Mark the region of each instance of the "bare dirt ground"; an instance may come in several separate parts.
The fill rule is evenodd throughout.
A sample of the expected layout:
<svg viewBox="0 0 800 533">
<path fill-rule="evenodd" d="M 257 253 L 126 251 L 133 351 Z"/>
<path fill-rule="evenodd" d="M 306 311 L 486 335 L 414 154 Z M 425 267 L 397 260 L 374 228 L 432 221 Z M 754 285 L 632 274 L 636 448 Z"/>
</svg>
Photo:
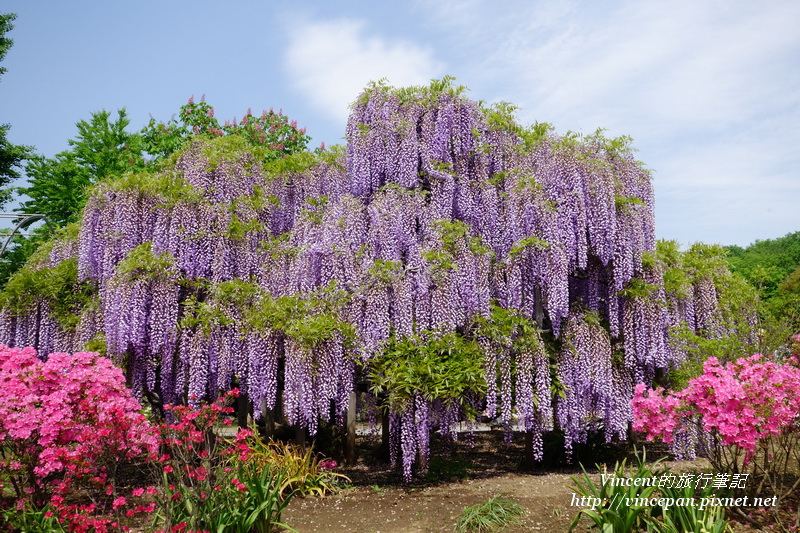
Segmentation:
<svg viewBox="0 0 800 533">
<path fill-rule="evenodd" d="M 355 487 L 322 499 L 309 498 L 294 500 L 282 517 L 285 523 L 302 533 L 321 532 L 327 533 L 452 532 L 464 507 L 481 503 L 497 494 L 502 494 L 519 503 L 526 511 L 521 524 L 504 530 L 510 532 L 565 532 L 575 512 L 569 507 L 571 492 L 566 486 L 570 480 L 563 474 L 532 475 L 516 474 L 503 474 L 494 477 L 405 489 L 396 487 Z"/>
<path fill-rule="evenodd" d="M 538 532 L 564 533 L 582 506 L 573 494 L 571 476 L 579 477 L 582 473 L 577 461 L 583 463 L 598 485 L 600 481 L 595 464 L 605 465 L 610 472 L 617 461 L 626 458 L 635 462 L 631 447 L 600 445 L 576 448 L 575 463 L 566 462 L 562 452 L 563 444 L 557 442 L 545 443 L 545 461 L 534 470 L 526 471 L 520 467 L 524 455 L 522 434 L 515 434 L 513 444 L 504 445 L 502 431 L 475 433 L 474 447 L 464 440 L 446 445 L 433 441 L 429 474 L 410 483 L 403 482 L 398 472 L 378 457 L 376 439 L 360 438 L 358 464 L 336 470 L 350 477 L 352 484 L 338 493 L 321 498 L 294 498 L 283 514 L 282 521 L 300 533 L 395 533 L 452 532 L 464 508 L 484 502 L 493 496 L 500 494 L 518 503 L 524 510 L 521 524 L 503 529 L 507 533 Z M 739 533 L 780 530 L 773 520 L 764 515 L 744 523 L 731 522 L 734 532 Z M 662 463 L 674 473 L 710 471 L 710 464 L 705 460 L 679 462 L 669 461 Z M 646 450 L 648 462 L 667 455 L 665 447 L 650 443 Z M 590 521 L 583 519 L 576 531 L 582 533 L 589 531 Z M 796 496 L 790 504 L 796 509 L 800 503 Z M 750 509 L 756 516 L 767 509 Z M 794 519 L 787 515 L 784 524 L 792 524 Z"/>
<path fill-rule="evenodd" d="M 351 477 L 352 486 L 326 498 L 296 498 L 282 515 L 283 522 L 302 533 L 329 533 L 452 532 L 464 507 L 482 503 L 498 493 L 520 504 L 525 511 L 521 524 L 502 530 L 511 533 L 536 531 L 547 532 L 566 532 L 579 507 L 573 505 L 570 475 L 579 475 L 580 469 L 545 451 L 547 465 L 528 473 L 519 468 L 523 457 L 522 436 L 515 435 L 514 444 L 504 445 L 500 430 L 475 434 L 475 446 L 460 441 L 452 444 L 449 450 L 434 445 L 429 474 L 425 479 L 419 479 L 410 484 L 403 483 L 398 474 L 374 455 L 374 443 L 364 442 L 360 449 L 359 463 L 352 467 L 337 470 Z M 585 457 L 584 463 L 605 462 L 613 469 L 614 460 L 625 454 L 623 450 L 606 447 L 592 450 L 592 457 Z"/>
</svg>

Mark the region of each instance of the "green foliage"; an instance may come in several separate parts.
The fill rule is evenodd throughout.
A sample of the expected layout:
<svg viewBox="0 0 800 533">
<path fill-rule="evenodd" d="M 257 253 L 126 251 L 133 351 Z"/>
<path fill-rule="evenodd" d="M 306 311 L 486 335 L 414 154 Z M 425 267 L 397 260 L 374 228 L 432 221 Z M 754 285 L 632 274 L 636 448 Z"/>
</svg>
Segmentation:
<svg viewBox="0 0 800 533">
<path fill-rule="evenodd" d="M 180 328 L 199 329 L 208 336 L 212 328 L 233 324 L 233 319 L 226 311 L 227 306 L 234 306 L 243 310 L 250 309 L 254 304 L 255 295 L 261 292 L 256 284 L 235 279 L 214 284 L 204 278 L 195 280 L 183 280 L 183 284 L 187 290 L 187 297 L 182 303 L 182 317 L 179 323 Z"/>
<path fill-rule="evenodd" d="M 202 193 L 187 183 L 179 173 L 175 171 L 166 170 L 154 173 L 145 170 L 143 171 L 129 172 L 117 178 L 107 180 L 95 186 L 96 190 L 87 195 L 99 196 L 96 191 L 107 189 L 122 191 L 132 191 L 144 197 L 151 197 L 161 202 L 164 207 L 170 207 L 180 202 L 192 204 L 197 204 L 203 201 Z"/>
<path fill-rule="evenodd" d="M 703 361 L 712 355 L 725 362 L 758 351 L 768 352 L 780 334 L 770 331 L 771 326 L 760 323 L 754 331 L 754 322 L 762 305 L 755 290 L 739 275 L 727 269 L 726 252 L 721 246 L 696 243 L 686 251 L 681 251 L 677 241 L 658 241 L 655 252 L 643 254 L 642 263 L 645 270 L 652 274 L 659 273 L 663 274 L 664 290 L 669 298 L 680 300 L 693 299 L 696 283 L 713 283 L 718 303 L 718 311 L 715 318 L 716 325 L 712 331 L 693 331 L 684 323 L 672 328 L 670 332 L 670 342 L 673 348 L 686 354 L 686 360 L 678 367 L 671 369 L 666 378 L 670 386 L 681 386 L 701 373 Z M 636 278 L 620 293 L 626 296 L 636 298 L 652 298 L 657 287 Z M 777 345 L 785 342 L 785 336 Z"/>
<path fill-rule="evenodd" d="M 17 314 L 34 313 L 39 300 L 45 302 L 49 308 L 52 316 L 63 329 L 74 330 L 77 326 L 81 310 L 96 297 L 96 289 L 91 283 L 78 281 L 77 259 L 70 259 L 50 268 L 35 269 L 30 267 L 23 268 L 13 275 L 0 293 L 0 307 L 8 309 Z"/>
<path fill-rule="evenodd" d="M 720 272 L 727 271 L 726 250 L 721 246 L 716 244 L 712 245 L 701 243 L 694 243 L 683 256 L 683 261 L 686 268 L 691 272 L 693 281 L 705 275 L 713 275 Z"/>
<path fill-rule="evenodd" d="M 87 190 L 91 185 L 114 175 L 119 175 L 134 169 L 144 168 L 139 137 L 124 130 L 130 122 L 124 109 L 119 109 L 116 120 L 111 120 L 110 113 L 104 110 L 92 114 L 89 121 L 82 120 L 77 123 L 78 135 L 68 141 L 72 149 L 60 153 L 51 158 L 40 156 L 29 157 L 25 170 L 28 178 L 28 186 L 17 188 L 15 192 L 30 199 L 21 203 L 20 212 L 30 214 L 44 214 L 54 227 L 64 226 L 77 221 L 87 197 Z M 48 237 L 53 228 L 49 226 L 45 228 L 38 228 L 34 236 L 28 238 L 18 237 L 12 252 L 2 258 L 9 262 L 3 267 L 2 280 L 6 279 L 21 266 Z"/>
<path fill-rule="evenodd" d="M 355 336 L 352 326 L 340 319 L 340 311 L 347 295 L 333 284 L 305 294 L 274 296 L 265 292 L 254 282 L 235 279 L 212 284 L 206 280 L 186 282 L 189 294 L 183 304 L 183 316 L 180 322 L 181 328 L 199 328 L 208 335 L 213 327 L 230 325 L 234 321 L 228 309 L 237 309 L 243 319 L 239 323 L 242 330 L 261 331 L 273 330 L 280 332 L 305 347 L 310 348 L 340 336 L 347 342 Z"/>
<path fill-rule="evenodd" d="M 60 522 L 58 518 L 58 511 L 48 504 L 40 508 L 36 506 L 29 500 L 22 500 L 22 509 L 10 505 L 3 509 L 2 514 L 3 524 L 13 531 L 19 531 L 27 533 L 65 533 L 68 531 Z"/>
<path fill-rule="evenodd" d="M 440 79 L 432 79 L 429 85 L 425 86 L 412 86 L 396 88 L 388 84 L 388 80 L 384 78 L 376 82 L 373 81 L 368 84 L 365 90 L 355 102 L 353 105 L 362 105 L 366 103 L 373 92 L 381 92 L 387 94 L 392 94 L 399 98 L 402 104 L 407 104 L 411 102 L 429 103 L 434 102 L 442 95 L 446 95 L 452 97 L 458 97 L 468 90 L 464 85 L 455 85 L 455 77 L 447 75 Z"/>
<path fill-rule="evenodd" d="M 249 149 L 249 143 L 244 139 L 234 136 L 214 137 L 192 136 L 185 142 L 184 147 L 199 147 L 201 153 L 208 161 L 208 169 L 213 172 L 224 162 L 236 162 L 243 163 L 244 171 L 251 171 L 257 160 L 261 157 L 266 157 L 266 151 L 256 148 Z"/>
<path fill-rule="evenodd" d="M 479 237 L 469 236 L 469 226 L 464 222 L 457 220 L 438 219 L 432 222 L 432 227 L 440 239 L 441 247 L 433 248 L 426 250 L 422 253 L 423 258 L 431 264 L 435 275 L 443 273 L 456 268 L 456 257 L 460 254 L 462 249 L 466 249 L 476 255 L 484 255 L 492 253 L 491 249 L 485 245 Z"/>
<path fill-rule="evenodd" d="M 325 458 L 314 452 L 311 446 L 302 446 L 276 441 L 264 442 L 258 435 L 257 428 L 253 428 L 250 435 L 241 442 L 249 446 L 248 458 L 250 467 L 256 470 L 265 469 L 277 470 L 285 473 L 280 486 L 280 493 L 286 496 L 290 494 L 302 496 L 323 496 L 338 492 L 341 485 L 350 481 L 347 476 L 332 471 L 329 465 L 335 462 Z"/>
<path fill-rule="evenodd" d="M 485 533 L 502 529 L 508 526 L 521 524 L 521 518 L 524 514 L 524 509 L 518 504 L 509 499 L 499 495 L 495 495 L 484 503 L 464 508 L 455 526 L 455 533 Z"/>
<path fill-rule="evenodd" d="M 625 196 L 615 195 L 615 206 L 618 211 L 635 209 L 638 206 L 646 206 L 645 202 L 640 198 L 635 196 Z"/>
<path fill-rule="evenodd" d="M 291 154 L 305 151 L 309 140 L 304 129 L 297 128 L 296 122 L 290 121 L 282 112 L 266 111 L 256 118 L 249 109 L 240 122 L 235 120 L 221 125 L 215 117 L 213 107 L 203 100 L 195 102 L 193 96 L 185 105 L 181 106 L 177 119 L 172 119 L 166 123 L 157 123 L 155 119 L 151 119 L 147 126 L 140 132 L 144 150 L 154 157 L 154 162 L 164 161 L 173 153 L 181 149 L 196 136 L 208 138 L 228 136 L 252 148 L 257 160 L 264 162 L 270 162 Z"/>
<path fill-rule="evenodd" d="M 570 531 L 573 531 L 584 517 L 591 521 L 593 529 L 599 529 L 604 533 L 608 531 L 615 533 L 629 533 L 642 530 L 646 524 L 646 519 L 652 509 L 646 505 L 637 505 L 637 498 L 650 498 L 658 488 L 653 486 L 618 485 L 608 482 L 596 484 L 594 477 L 589 475 L 581 464 L 583 473 L 580 477 L 570 476 L 574 486 L 568 487 L 576 494 L 591 502 L 590 507 L 580 509 L 570 525 Z M 661 475 L 665 471 L 656 471 L 655 469 L 663 459 L 658 460 L 649 467 L 646 463 L 646 455 L 643 451 L 641 457 L 637 454 L 636 459 L 637 463 L 635 469 L 627 467 L 627 459 L 616 463 L 613 472 L 614 478 L 650 478 Z M 605 473 L 605 469 L 596 464 L 598 471 Z"/>
<path fill-rule="evenodd" d="M 648 283 L 640 278 L 633 278 L 624 289 L 621 290 L 619 294 L 624 297 L 633 299 L 638 298 L 649 298 L 659 289 L 658 285 Z"/>
<path fill-rule="evenodd" d="M 598 152 L 603 152 L 608 155 L 614 157 L 620 157 L 631 154 L 634 150 L 632 146 L 633 142 L 633 138 L 627 135 L 623 135 L 613 138 L 605 137 L 603 128 L 598 128 L 594 133 L 584 137 L 585 142 L 594 148 Z"/>
<path fill-rule="evenodd" d="M 653 510 L 655 516 L 660 509 L 661 515 L 661 520 L 651 516 L 647 518 L 648 531 L 653 531 L 659 533 L 720 533 L 732 531 L 725 516 L 724 508 L 719 506 L 706 506 L 701 510 L 699 505 L 676 505 L 665 505 Z M 701 501 L 715 497 L 726 497 L 719 493 L 721 489 L 715 489 L 711 484 L 699 490 L 690 484 L 685 487 L 665 486 L 658 489 L 659 497 L 676 501 Z"/>
<path fill-rule="evenodd" d="M 323 156 L 314 154 L 307 151 L 302 151 L 267 161 L 264 165 L 263 169 L 266 176 L 285 178 L 287 175 L 303 173 L 321 160 L 324 160 Z M 330 157 L 329 155 L 324 157 Z"/>
<path fill-rule="evenodd" d="M 570 131 L 563 135 L 553 139 L 552 148 L 559 151 L 565 151 L 573 155 L 577 160 L 591 168 L 613 168 L 613 160 L 628 157 L 636 150 L 632 147 L 633 140 L 630 136 L 624 135 L 614 138 L 609 138 L 604 135 L 604 130 L 600 127 L 593 134 L 585 135 Z M 617 180 L 617 208 L 629 208 L 642 200 L 625 194 L 622 190 L 622 183 Z M 649 179 L 649 173 L 645 172 L 645 179 Z"/>
<path fill-rule="evenodd" d="M 758 241 L 745 248 L 734 246 L 727 247 L 729 264 L 732 271 L 740 273 L 749 281 L 757 287 L 764 298 L 769 299 L 777 293 L 782 282 L 800 266 L 800 230 L 780 238 Z"/>
<path fill-rule="evenodd" d="M 181 524 L 188 526 L 188 531 L 211 531 L 227 533 L 267 533 L 286 529 L 294 531 L 280 521 L 282 512 L 288 505 L 294 495 L 293 491 L 284 492 L 288 474 L 279 468 L 268 464 L 257 465 L 234 455 L 229 462 L 230 466 L 223 469 L 217 457 L 212 456 L 216 461 L 205 460 L 200 467 L 208 472 L 208 476 L 196 480 L 184 473 L 179 473 L 180 467 L 172 470 L 175 480 L 169 479 L 167 473 L 163 472 L 163 485 L 170 488 L 171 497 L 163 499 L 152 526 L 166 524 L 171 525 L 170 531 Z M 194 468 L 188 464 L 183 467 L 190 473 Z"/>
<path fill-rule="evenodd" d="M 441 239 L 444 250 L 453 256 L 458 253 L 457 245 L 461 243 L 469 236 L 469 225 L 462 221 L 456 220 L 440 219 L 432 222 L 433 228 Z"/>
<path fill-rule="evenodd" d="M 538 325 L 518 311 L 512 308 L 505 308 L 492 303 L 489 317 L 478 317 L 473 327 L 473 334 L 487 339 L 497 345 L 505 346 L 511 350 L 517 352 L 530 351 L 535 352 L 542 348 Z"/>
<path fill-rule="evenodd" d="M 260 243 L 260 247 L 269 254 L 269 258 L 273 261 L 277 261 L 295 256 L 298 252 L 298 248 L 293 246 L 289 242 L 289 232 L 285 232 L 278 235 L 273 235 L 267 240 L 265 240 Z"/>
<path fill-rule="evenodd" d="M 110 113 L 104 110 L 92 113 L 89 121 L 82 120 L 77 123 L 78 134 L 76 138 L 68 141 L 72 148 L 71 153 L 77 162 L 85 168 L 91 175 L 97 181 L 109 176 L 119 175 L 133 168 L 141 168 L 144 163 L 141 153 L 142 148 L 140 136 L 125 131 L 130 121 L 124 108 L 117 110 L 118 115 L 116 120 L 111 121 Z"/>
<path fill-rule="evenodd" d="M 679 390 L 685 388 L 690 380 L 699 376 L 703 373 L 703 363 L 709 357 L 715 357 L 722 361 L 730 361 L 748 353 L 750 344 L 744 339 L 735 335 L 729 335 L 718 338 L 710 338 L 694 332 L 684 324 L 670 329 L 670 343 L 686 352 L 687 356 L 684 362 L 679 366 L 670 370 L 666 377 L 670 387 Z"/>
<path fill-rule="evenodd" d="M 517 121 L 516 112 L 519 108 L 515 105 L 507 102 L 501 101 L 482 108 L 485 115 L 489 128 L 493 130 L 508 131 L 514 134 L 521 142 L 521 147 L 523 151 L 527 151 L 541 144 L 553 131 L 553 125 L 549 123 L 541 123 L 537 122 L 527 127 L 521 126 Z"/>
<path fill-rule="evenodd" d="M 32 235 L 26 237 L 18 234 L 12 237 L 0 261 L 0 286 L 4 285 L 14 272 L 18 271 L 26 263 L 42 244 L 53 238 L 51 237 L 52 228 L 46 224 L 35 228 L 31 231 Z M 0 238 L 5 240 L 12 230 L 10 228 L 6 230 L 0 230 Z"/>
<path fill-rule="evenodd" d="M 8 14 L 0 14 L 0 62 L 3 61 L 8 51 L 13 44 L 13 40 L 7 37 L 7 33 L 11 31 L 14 27 L 12 23 L 16 18 L 16 14 L 6 13 Z M 4 74 L 7 69 L 3 67 L 0 67 L 0 76 Z"/>
<path fill-rule="evenodd" d="M 124 109 L 120 109 L 116 120 L 112 121 L 110 113 L 104 110 L 92 114 L 89 121 L 82 120 L 77 123 L 78 136 L 68 141 L 72 149 L 62 152 L 51 158 L 35 157 L 25 166 L 29 185 L 19 189 L 19 193 L 27 196 L 31 199 L 23 203 L 21 210 L 26 213 L 44 213 L 56 226 L 76 221 L 86 199 L 86 191 L 89 186 L 111 176 L 118 176 L 130 170 L 143 168 L 144 161 L 141 155 L 141 145 L 139 137 L 125 131 L 130 122 Z"/>
<path fill-rule="evenodd" d="M 468 399 L 470 395 L 483 393 L 486 387 L 483 374 L 483 356 L 476 342 L 467 339 L 455 332 L 444 333 L 428 332 L 400 339 L 394 338 L 380 355 L 370 360 L 367 370 L 370 380 L 372 393 L 376 395 L 386 395 L 389 409 L 394 412 L 402 412 L 409 401 L 418 395 L 429 401 L 439 400 L 448 403 L 457 403 L 469 411 Z"/>
<path fill-rule="evenodd" d="M 265 161 L 275 160 L 288 155 L 306 151 L 309 137 L 303 128 L 298 129 L 295 121 L 290 121 L 280 110 L 277 114 L 273 110 L 263 112 L 260 116 L 256 117 L 248 110 L 241 122 L 223 126 L 223 128 L 228 135 L 235 135 L 247 140 L 251 146 L 265 148 L 271 152 L 264 157 Z"/>
<path fill-rule="evenodd" d="M 12 144 L 7 139 L 7 133 L 10 128 L 9 124 L 0 124 L 0 206 L 4 205 L 11 199 L 14 189 L 5 187 L 9 184 L 21 176 L 17 169 L 21 167 L 26 160 L 30 159 L 33 149 L 32 147 Z"/>
<path fill-rule="evenodd" d="M 434 276 L 440 275 L 455 268 L 456 264 L 453 256 L 442 249 L 433 248 L 422 252 L 422 257 L 431 265 Z"/>
<path fill-rule="evenodd" d="M 367 275 L 378 282 L 384 284 L 390 284 L 396 279 L 402 275 L 403 271 L 403 265 L 401 261 L 378 259 L 377 257 L 367 271 Z"/>
<path fill-rule="evenodd" d="M 541 335 L 540 329 L 534 320 L 525 316 L 518 310 L 511 308 L 504 308 L 492 302 L 489 317 L 478 316 L 470 327 L 470 336 L 486 340 L 498 350 L 513 355 L 526 352 L 534 354 L 548 352 Z M 550 395 L 563 395 L 563 387 L 557 377 L 554 364 L 551 357 L 550 367 L 551 375 L 551 386 L 550 391 L 536 391 L 533 401 L 536 406 L 539 401 L 550 401 Z M 516 363 L 517 357 L 510 357 L 510 363 L 512 367 L 512 373 L 516 372 Z M 557 350 L 549 350 L 553 355 Z M 500 376 L 501 372 L 497 370 L 496 375 Z M 499 359 L 496 364 L 501 365 Z"/>
<path fill-rule="evenodd" d="M 762 298 L 764 305 L 761 311 L 763 327 L 768 336 L 775 338 L 768 347 L 772 348 L 786 341 L 789 335 L 800 331 L 800 232 L 795 232 L 778 239 L 757 241 L 746 248 L 735 246 L 727 247 L 729 264 L 732 271 L 739 273 L 757 289 Z"/>
<path fill-rule="evenodd" d="M 185 143 L 190 139 L 193 134 L 222 135 L 223 133 L 217 120 L 214 116 L 213 108 L 203 100 L 197 103 L 193 102 L 195 97 L 191 97 L 187 103 L 180 108 L 178 115 L 179 119 L 172 119 L 167 123 L 158 123 L 153 117 L 141 132 L 143 147 L 146 152 L 154 157 L 154 161 L 159 161 L 182 148 Z"/>
<path fill-rule="evenodd" d="M 107 344 L 105 336 L 103 333 L 98 333 L 93 337 L 84 345 L 83 350 L 85 351 L 98 353 L 103 356 L 106 356 L 107 352 Z M 99 305 L 99 298 L 97 302 Z"/>
<path fill-rule="evenodd" d="M 69 141 L 71 148 L 51 158 L 39 156 L 30 158 L 30 148 L 10 145 L 5 140 L 6 126 L 0 126 L 0 187 L 9 180 L 19 177 L 14 168 L 27 159 L 28 186 L 16 189 L 16 193 L 31 198 L 22 203 L 21 212 L 44 214 L 56 226 L 76 221 L 93 185 L 106 182 L 115 177 L 112 188 L 131 189 L 154 196 L 168 205 L 181 201 L 199 202 L 203 197 L 170 168 L 182 149 L 193 146 L 203 151 L 212 169 L 225 160 L 267 165 L 266 174 L 276 176 L 287 170 L 302 171 L 318 161 L 317 155 L 305 152 L 309 137 L 282 113 L 266 112 L 256 118 L 248 111 L 241 121 L 220 126 L 210 106 L 204 102 L 195 103 L 192 98 L 180 110 L 179 119 L 159 124 L 153 119 L 139 134 L 126 131 L 130 123 L 124 108 L 119 110 L 115 121 L 105 109 L 91 114 L 91 119 L 77 122 L 78 135 Z M 29 242 L 20 238 L 9 265 L 0 270 L 6 277 L 19 268 L 44 239 L 40 238 Z M 14 18 L 4 15 L 0 29 L 11 28 L 8 22 Z M 0 204 L 10 195 L 0 191 Z M 153 159 L 146 161 L 143 154 L 149 154 Z"/>
<path fill-rule="evenodd" d="M 595 480 L 598 474 L 589 475 L 581 464 L 583 475 L 570 478 L 575 486 L 569 488 L 585 499 L 586 507 L 579 510 L 570 527 L 570 531 L 574 530 L 583 518 L 589 518 L 592 528 L 604 532 L 623 533 L 648 530 L 663 533 L 695 532 L 700 533 L 721 533 L 731 531 L 722 508 L 717 506 L 700 506 L 701 501 L 709 502 L 711 497 L 724 497 L 724 489 L 716 489 L 710 484 L 702 488 L 696 488 L 694 484 L 679 488 L 675 482 L 659 485 L 651 483 L 652 479 L 670 475 L 669 468 L 657 468 L 664 458 L 660 459 L 650 465 L 646 463 L 645 452 L 640 456 L 636 454 L 636 469 L 626 467 L 627 459 L 616 463 L 612 474 L 607 474 L 605 467 L 596 466 L 600 474 L 599 487 Z M 632 483 L 628 486 L 614 484 L 613 479 L 622 480 L 644 479 L 651 482 L 638 485 Z M 648 505 L 661 498 L 665 499 L 663 506 Z M 696 501 L 697 505 L 685 504 Z"/>
<path fill-rule="evenodd" d="M 27 165 L 26 170 L 29 186 L 18 191 L 32 199 L 25 202 L 21 206 L 25 213 L 39 213 L 44 214 L 56 224 L 63 224 L 77 220 L 80 209 L 85 202 L 86 188 L 94 181 L 89 171 L 78 162 L 73 153 L 64 152 L 53 158 L 46 158 L 39 156 L 33 157 Z"/>
<path fill-rule="evenodd" d="M 267 225 L 259 220 L 252 219 L 248 221 L 241 220 L 234 211 L 231 218 L 226 235 L 230 238 L 236 240 L 241 240 L 251 233 L 259 233 L 268 231 Z"/>
<path fill-rule="evenodd" d="M 790 293 L 796 293 L 800 292 L 800 265 L 793 272 L 786 276 L 779 287 L 779 291 Z"/>
<path fill-rule="evenodd" d="M 510 258 L 515 258 L 519 256 L 529 249 L 542 250 L 546 250 L 550 248 L 550 243 L 535 236 L 529 236 L 519 240 L 514 243 L 509 251 L 508 256 Z"/>
<path fill-rule="evenodd" d="M 115 271 L 116 275 L 127 282 L 131 282 L 139 279 L 152 280 L 167 276 L 168 279 L 174 277 L 175 268 L 175 259 L 170 252 L 164 251 L 157 255 L 152 254 L 152 242 L 148 241 L 138 245 L 129 252 L 118 264 Z"/>
<path fill-rule="evenodd" d="M 211 530 L 235 533 L 269 533 L 275 531 L 296 531 L 280 522 L 281 514 L 290 502 L 293 493 L 287 494 L 280 491 L 285 482 L 287 474 L 279 469 L 269 466 L 263 466 L 257 469 L 248 464 L 240 470 L 241 482 L 246 488 L 243 501 L 239 506 L 231 508 L 224 506 L 212 515 L 217 519 L 226 514 L 232 515 L 222 529 L 213 526 Z"/>
<path fill-rule="evenodd" d="M 309 294 L 274 297 L 265 295 L 246 316 L 248 322 L 254 329 L 260 329 L 266 326 L 281 332 L 307 348 L 334 338 L 341 334 L 346 340 L 355 336 L 351 326 L 340 319 L 339 309 L 346 295 L 334 286 L 330 286 Z"/>
<path fill-rule="evenodd" d="M 658 240 L 656 247 L 656 253 L 653 261 L 660 261 L 664 268 L 664 287 L 666 293 L 680 299 L 688 298 L 691 294 L 691 286 L 690 273 L 683 267 L 683 254 L 677 241 Z M 645 257 L 643 257 L 643 264 L 645 261 Z"/>
</svg>

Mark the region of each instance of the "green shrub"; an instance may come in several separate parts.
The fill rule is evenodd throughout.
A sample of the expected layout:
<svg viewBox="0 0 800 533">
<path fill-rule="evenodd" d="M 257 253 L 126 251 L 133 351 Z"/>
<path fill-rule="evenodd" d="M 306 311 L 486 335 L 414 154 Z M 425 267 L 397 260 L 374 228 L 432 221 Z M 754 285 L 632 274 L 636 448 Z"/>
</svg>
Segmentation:
<svg viewBox="0 0 800 533">
<path fill-rule="evenodd" d="M 286 494 L 290 493 L 303 496 L 308 495 L 314 495 L 323 496 L 327 494 L 336 492 L 343 484 L 351 482 L 348 477 L 332 470 L 336 465 L 335 461 L 325 458 L 314 452 L 312 448 L 292 444 L 273 441 L 265 442 L 254 432 L 241 433 L 248 436 L 238 441 L 248 447 L 248 462 L 256 468 L 271 468 L 285 473 L 280 489 L 282 493 Z"/>
<path fill-rule="evenodd" d="M 575 486 L 570 488 L 578 495 L 596 502 L 592 507 L 580 509 L 570 525 L 570 531 L 574 531 L 583 516 L 590 519 L 594 528 L 615 533 L 624 533 L 642 530 L 645 526 L 645 519 L 652 510 L 647 506 L 635 505 L 635 500 L 641 498 L 651 498 L 657 487 L 650 486 L 627 486 L 601 482 L 599 487 L 581 464 L 583 475 L 578 478 L 570 476 Z M 636 470 L 627 468 L 627 459 L 616 463 L 613 472 L 615 478 L 649 478 L 662 475 L 664 471 L 655 472 L 654 468 L 664 459 L 660 459 L 651 466 L 646 466 L 646 456 L 644 452 L 641 457 L 636 456 L 637 461 Z M 605 473 L 605 469 L 596 464 L 599 472 Z"/>
<path fill-rule="evenodd" d="M 653 531 L 659 533 L 679 533 L 683 532 L 700 533 L 720 533 L 732 531 L 725 516 L 724 509 L 718 506 L 704 506 L 701 511 L 700 506 L 690 505 L 667 505 L 653 509 L 654 516 L 659 510 L 661 514 L 661 520 L 651 517 L 647 519 L 648 531 Z M 700 501 L 704 498 L 723 497 L 719 492 L 710 485 L 700 490 L 691 485 L 679 488 L 673 487 L 662 487 L 658 489 L 659 497 L 676 501 L 683 499 L 695 498 L 695 501 Z"/>
<path fill-rule="evenodd" d="M 455 533 L 483 533 L 497 530 L 510 525 L 517 525 L 521 523 L 520 517 L 524 514 L 524 509 L 518 504 L 500 495 L 496 495 L 485 502 L 469 507 L 465 507 L 455 526 Z"/>
</svg>

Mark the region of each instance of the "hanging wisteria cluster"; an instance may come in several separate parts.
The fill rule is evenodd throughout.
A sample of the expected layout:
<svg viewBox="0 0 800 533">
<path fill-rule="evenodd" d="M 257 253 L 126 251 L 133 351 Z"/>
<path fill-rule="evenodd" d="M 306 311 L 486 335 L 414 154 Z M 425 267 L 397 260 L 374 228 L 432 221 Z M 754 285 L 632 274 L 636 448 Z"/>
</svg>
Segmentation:
<svg viewBox="0 0 800 533">
<path fill-rule="evenodd" d="M 556 420 L 564 432 L 566 452 L 571 453 L 573 443 L 586 442 L 589 432 L 602 430 L 608 443 L 615 437 L 624 439 L 631 416 L 632 383 L 629 365 L 615 365 L 613 361 L 613 351 L 609 333 L 601 326 L 597 313 L 576 311 L 567 319 L 562 348 L 558 356 L 558 379 L 564 390 L 564 395 L 556 400 Z"/>
<path fill-rule="evenodd" d="M 653 190 L 648 172 L 631 155 L 627 140 L 555 135 L 542 125 L 525 130 L 515 123 L 508 106 L 482 107 L 444 80 L 425 88 L 398 90 L 375 84 L 358 98 L 346 126 L 346 149 L 315 156 L 304 152 L 266 164 L 238 137 L 196 138 L 162 173 L 127 176 L 98 185 L 89 198 L 77 234 L 59 241 L 23 275 L 11 280 L 0 316 L 0 341 L 12 346 L 34 345 L 41 352 L 80 350 L 89 342 L 105 339 L 108 354 L 125 366 L 135 389 L 169 402 L 202 401 L 236 384 L 258 406 L 274 407 L 280 395 L 287 420 L 315 432 L 319 419 L 344 413 L 357 376 L 395 338 L 453 333 L 474 337 L 484 351 L 485 413 L 509 427 L 515 419 L 532 434 L 539 458 L 543 433 L 552 429 L 554 420 L 565 433 L 568 448 L 598 428 L 610 439 L 625 436 L 633 380 L 645 380 L 681 361 L 682 353 L 669 347 L 669 328 L 684 322 L 693 330 L 724 334 L 713 276 L 699 276 L 673 291 L 664 281 L 669 262 L 654 260 Z M 427 455 L 429 430 L 437 426 L 446 434 L 463 413 L 448 402 L 419 396 L 391 415 L 393 453 L 401 452 L 407 477 L 417 454 Z M 69 262 L 74 272 L 68 283 L 94 288 L 68 309 L 77 318 L 67 325 L 54 318 L 53 301 L 30 284 Z M 493 321 L 493 308 L 507 310 L 537 326 L 534 334 L 492 335 L 474 324 Z M 567 395 L 556 401 L 551 396 L 550 360 Z M 548 355 L 542 335 L 563 345 L 556 355 Z M 614 363 L 612 342 L 624 345 L 624 358 Z"/>
</svg>

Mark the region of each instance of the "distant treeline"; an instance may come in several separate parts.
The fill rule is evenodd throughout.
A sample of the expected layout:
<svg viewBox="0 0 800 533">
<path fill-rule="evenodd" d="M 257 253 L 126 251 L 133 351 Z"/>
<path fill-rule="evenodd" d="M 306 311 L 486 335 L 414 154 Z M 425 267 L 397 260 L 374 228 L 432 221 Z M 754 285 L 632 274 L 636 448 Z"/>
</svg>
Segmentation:
<svg viewBox="0 0 800 533">
<path fill-rule="evenodd" d="M 780 238 L 758 241 L 744 248 L 735 245 L 726 247 L 730 269 L 741 274 L 758 289 L 768 311 L 773 317 L 789 320 L 796 331 L 800 326 L 800 230 Z"/>
</svg>

